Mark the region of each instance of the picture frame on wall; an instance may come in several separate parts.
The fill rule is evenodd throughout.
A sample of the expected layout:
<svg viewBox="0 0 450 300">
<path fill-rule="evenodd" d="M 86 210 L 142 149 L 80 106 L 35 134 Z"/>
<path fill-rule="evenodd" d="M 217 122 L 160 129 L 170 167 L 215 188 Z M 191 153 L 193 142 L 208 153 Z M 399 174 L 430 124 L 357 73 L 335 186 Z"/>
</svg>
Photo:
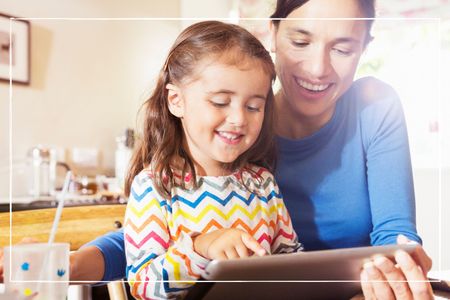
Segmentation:
<svg viewBox="0 0 450 300">
<path fill-rule="evenodd" d="M 0 81 L 4 81 L 8 82 L 12 79 L 12 83 L 24 84 L 26 85 L 30 84 L 30 22 L 27 20 L 18 19 L 12 16 L 0 13 Z"/>
</svg>

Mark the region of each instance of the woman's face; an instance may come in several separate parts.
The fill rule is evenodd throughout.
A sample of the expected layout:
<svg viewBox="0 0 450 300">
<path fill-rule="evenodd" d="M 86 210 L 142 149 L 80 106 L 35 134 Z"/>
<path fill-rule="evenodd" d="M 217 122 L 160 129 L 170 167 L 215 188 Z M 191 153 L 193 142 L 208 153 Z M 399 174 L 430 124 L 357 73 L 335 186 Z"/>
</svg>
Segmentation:
<svg viewBox="0 0 450 300">
<path fill-rule="evenodd" d="M 277 74 L 282 86 L 282 102 L 277 105 L 289 106 L 288 109 L 298 117 L 316 122 L 321 126 L 327 122 L 333 114 L 336 101 L 351 85 L 359 59 L 364 49 L 364 39 L 366 35 L 366 20 L 325 20 L 316 18 L 363 18 L 356 0 L 311 0 L 290 13 L 287 18 L 279 23 L 278 27 L 272 26 L 272 51 L 276 53 L 276 62 Z"/>
</svg>

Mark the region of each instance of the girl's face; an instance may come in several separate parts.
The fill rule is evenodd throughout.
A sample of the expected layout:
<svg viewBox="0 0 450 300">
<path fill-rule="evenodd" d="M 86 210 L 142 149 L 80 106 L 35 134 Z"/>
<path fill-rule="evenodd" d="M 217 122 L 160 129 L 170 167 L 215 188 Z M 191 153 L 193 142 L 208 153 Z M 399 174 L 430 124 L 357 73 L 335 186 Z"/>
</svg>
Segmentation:
<svg viewBox="0 0 450 300">
<path fill-rule="evenodd" d="M 263 71 L 261 66 L 254 62 L 246 63 L 246 69 L 241 69 L 235 66 L 208 60 L 198 65 L 195 73 L 200 75 L 193 81 L 179 85 L 168 85 L 169 95 L 169 108 L 172 113 L 181 119 L 185 139 L 184 144 L 196 164 L 198 174 L 215 176 L 224 175 L 221 164 L 232 162 L 253 145 L 258 137 L 263 123 L 265 103 L 271 84 L 270 77 Z"/>
<path fill-rule="evenodd" d="M 299 120 L 305 119 L 320 126 L 324 125 L 332 116 L 336 101 L 351 85 L 359 59 L 364 49 L 364 39 L 366 35 L 366 25 L 364 20 L 324 20 L 313 18 L 363 18 L 356 0 L 311 0 L 289 14 L 287 18 L 279 23 L 278 28 L 272 25 L 272 51 L 276 53 L 276 62 L 277 74 L 281 82 L 282 88 L 281 102 L 277 102 L 277 107 L 286 106 L 282 111 L 287 111 L 294 115 Z M 296 20 L 292 18 L 305 18 Z"/>
</svg>

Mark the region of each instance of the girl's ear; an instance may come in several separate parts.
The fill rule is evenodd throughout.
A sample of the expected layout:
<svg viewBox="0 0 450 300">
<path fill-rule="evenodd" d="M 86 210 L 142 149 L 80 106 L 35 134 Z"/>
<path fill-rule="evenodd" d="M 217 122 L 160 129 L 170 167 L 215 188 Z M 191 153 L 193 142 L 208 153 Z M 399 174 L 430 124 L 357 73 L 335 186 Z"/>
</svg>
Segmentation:
<svg viewBox="0 0 450 300">
<path fill-rule="evenodd" d="M 276 51 L 276 36 L 279 24 L 278 26 L 276 25 L 272 22 L 270 22 L 270 34 L 271 38 L 270 51 L 273 53 L 277 52 Z"/>
<path fill-rule="evenodd" d="M 166 89 L 168 90 L 168 100 L 167 98 L 169 111 L 175 116 L 181 119 L 184 115 L 184 103 L 183 98 L 180 90 L 177 85 L 171 84 L 170 83 L 166 85 Z"/>
</svg>

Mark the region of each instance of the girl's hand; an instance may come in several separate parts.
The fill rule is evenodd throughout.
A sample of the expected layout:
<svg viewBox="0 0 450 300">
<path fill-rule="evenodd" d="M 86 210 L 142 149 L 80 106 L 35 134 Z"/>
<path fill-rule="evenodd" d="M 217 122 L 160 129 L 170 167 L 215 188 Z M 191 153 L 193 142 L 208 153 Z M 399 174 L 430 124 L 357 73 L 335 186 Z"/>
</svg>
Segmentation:
<svg viewBox="0 0 450 300">
<path fill-rule="evenodd" d="M 206 258 L 211 259 L 223 260 L 227 259 L 247 257 L 253 253 L 259 256 L 264 256 L 266 253 L 265 249 L 248 233 L 239 229 L 232 228 L 230 229 L 221 229 L 208 233 L 199 235 L 194 238 L 194 251 Z"/>
<path fill-rule="evenodd" d="M 398 250 L 395 256 L 395 263 L 383 256 L 376 257 L 373 261 L 365 264 L 361 276 L 361 283 L 365 299 L 434 299 L 431 285 L 427 280 L 426 274 L 431 267 L 431 260 L 425 253 L 422 247 L 419 246 L 417 251 L 410 255 L 404 251 Z M 399 244 L 410 242 L 405 236 L 399 236 L 398 241 Z"/>
</svg>

